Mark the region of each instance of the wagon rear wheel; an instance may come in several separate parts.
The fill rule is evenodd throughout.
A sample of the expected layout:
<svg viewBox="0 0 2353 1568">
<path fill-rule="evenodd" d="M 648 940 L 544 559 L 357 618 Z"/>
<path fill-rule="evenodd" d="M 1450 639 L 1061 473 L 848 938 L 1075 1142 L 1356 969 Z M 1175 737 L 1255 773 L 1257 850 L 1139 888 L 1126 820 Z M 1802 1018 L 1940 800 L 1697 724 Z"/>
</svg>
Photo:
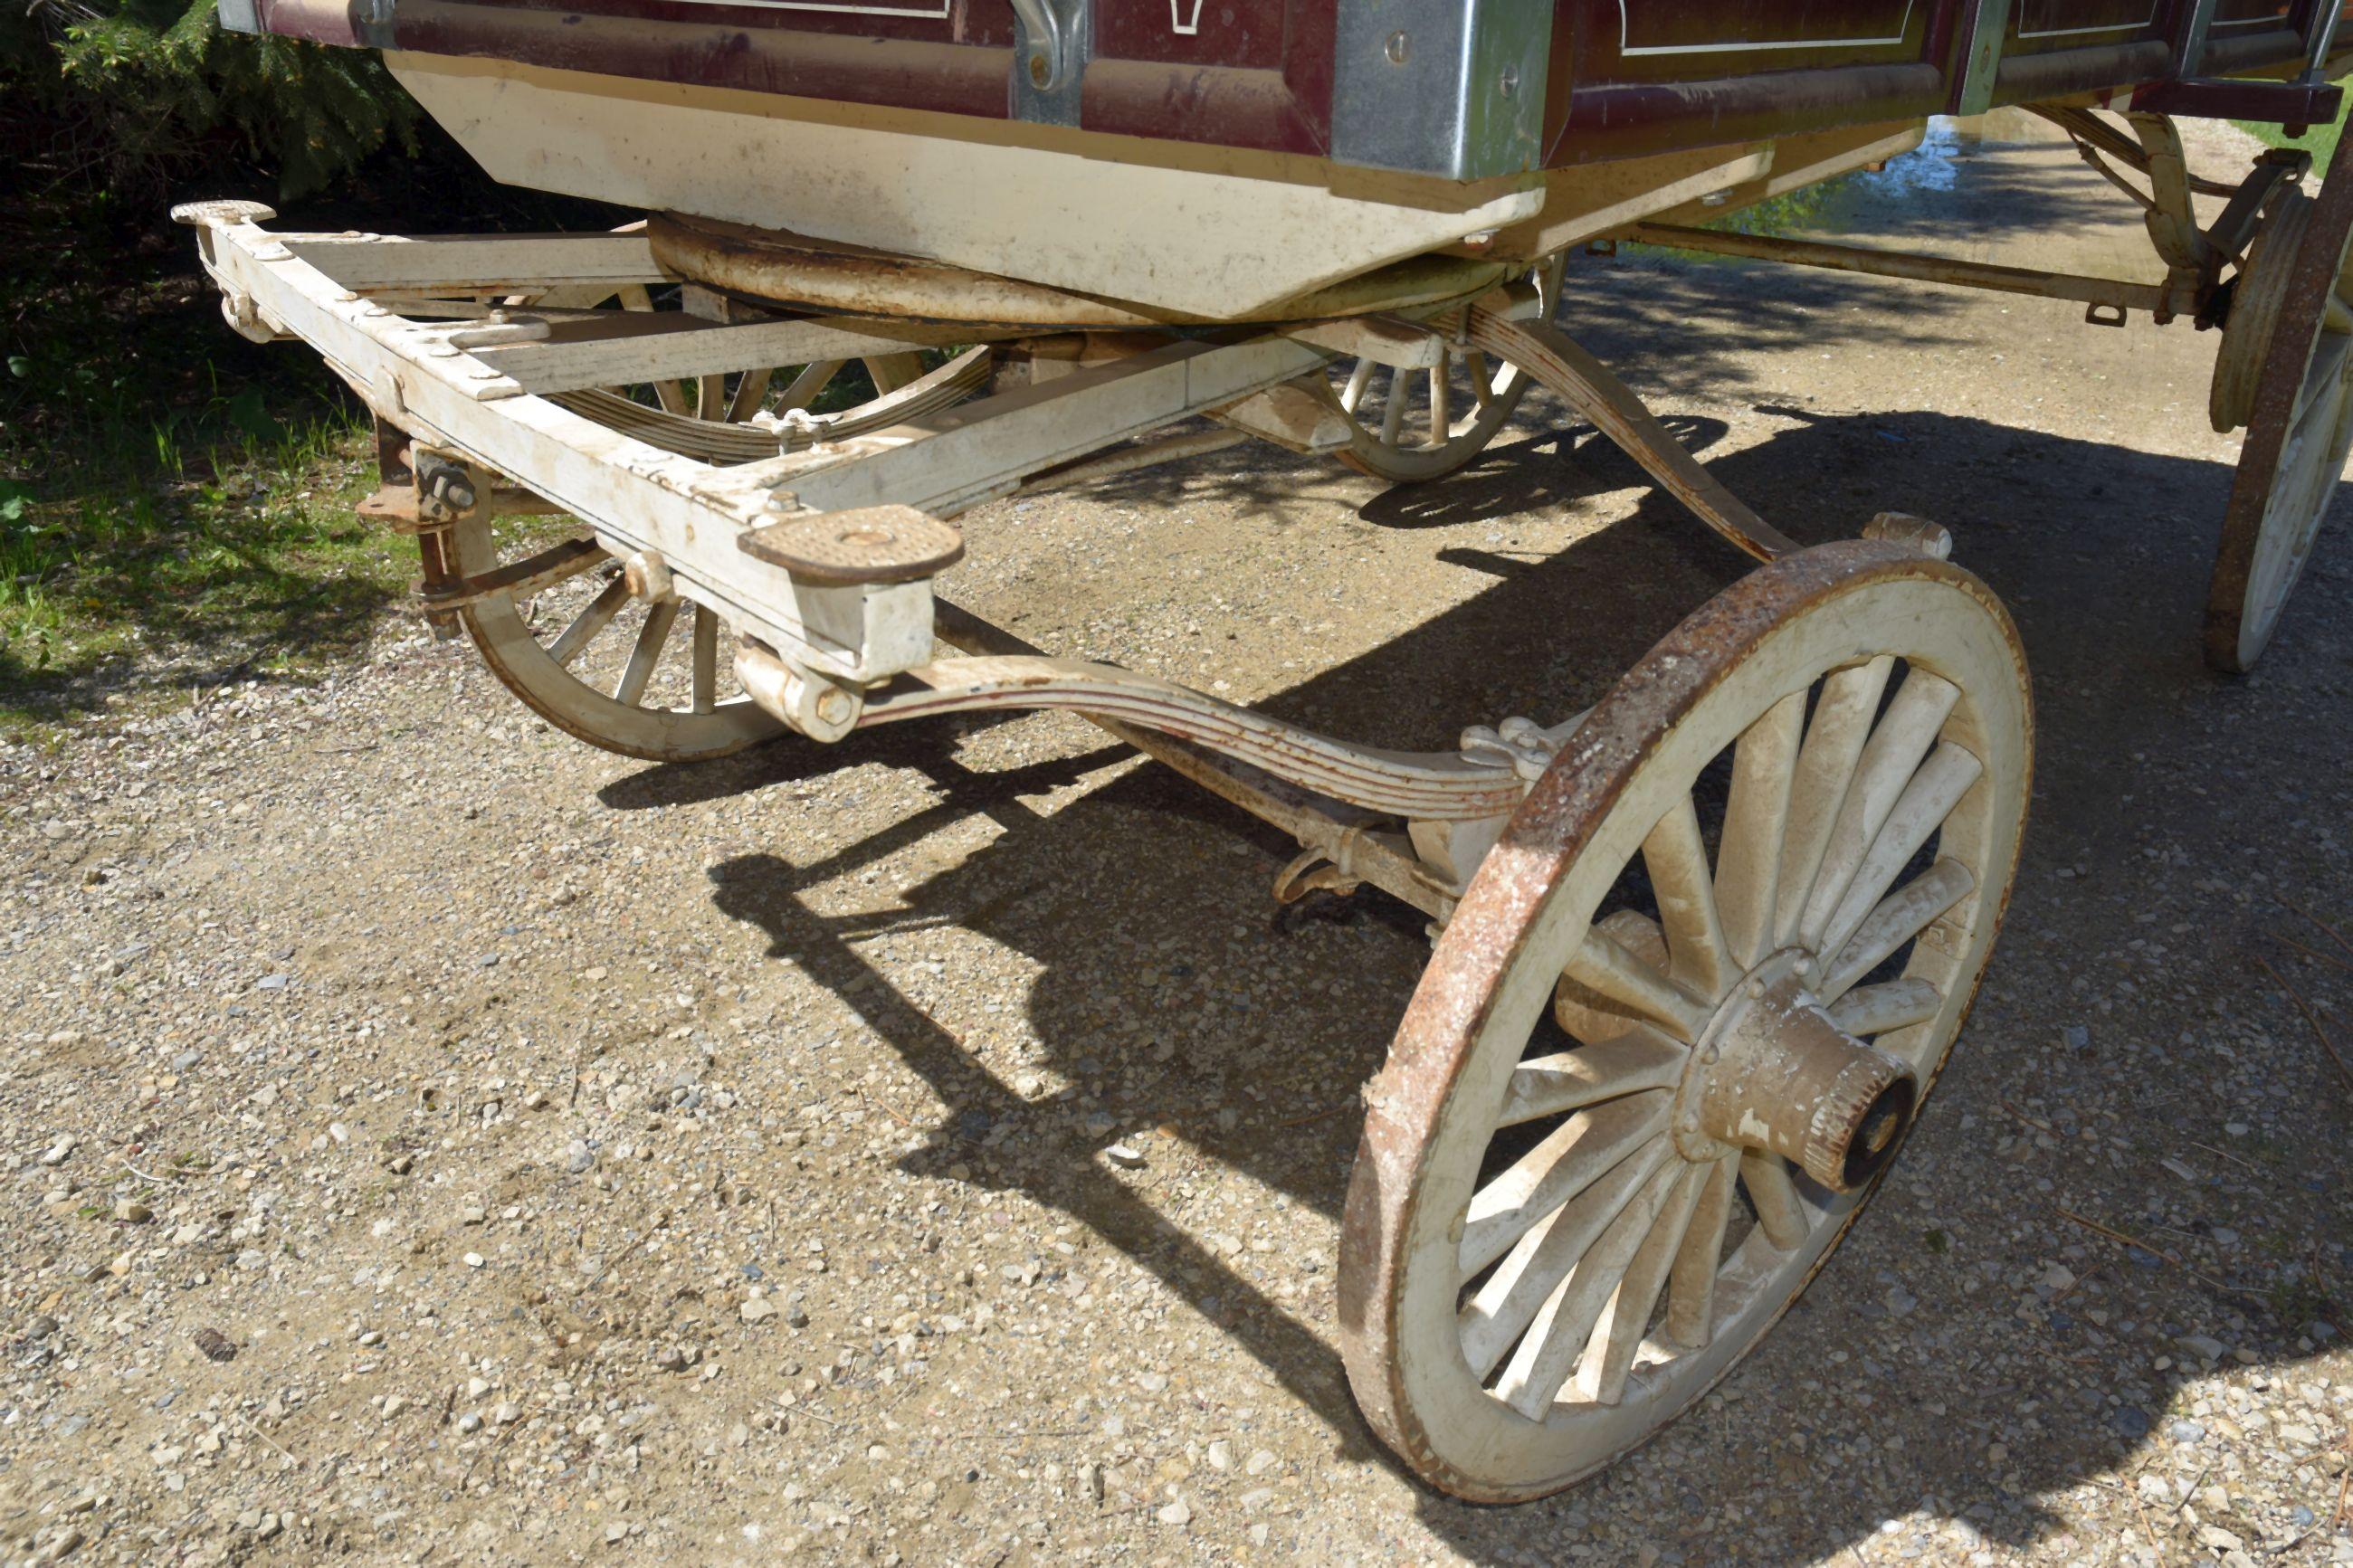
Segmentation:
<svg viewBox="0 0 2353 1568">
<path fill-rule="evenodd" d="M 2353 451 L 2353 268 L 2348 268 L 2348 247 L 2353 245 L 2353 170 L 2331 174 L 2316 200 L 2291 187 L 2279 194 L 2237 285 L 2218 361 L 2211 411 L 2218 429 L 2247 425 L 2211 584 L 2205 631 L 2205 657 L 2217 670 L 2243 674 L 2261 657 L 2279 620 Z"/>
<path fill-rule="evenodd" d="M 1439 944 L 1372 1092 L 1345 1215 L 1341 1281 L 1344 1351 L 1359 1405 L 1386 1440 L 1432 1484 L 1476 1500 L 1519 1500 L 1566 1487 L 1643 1442 L 1724 1376 L 1805 1286 L 1855 1215 L 1945 1060 L 1978 984 L 2012 877 L 2028 789 L 2031 722 L 2026 671 L 2013 627 L 1982 584 L 1957 568 L 1883 543 L 1814 549 L 1757 571 L 1683 624 L 1584 721 L 1481 868 Z"/>
<path fill-rule="evenodd" d="M 1424 482 L 1452 473 L 1474 459 L 1503 428 L 1533 382 L 1525 369 L 1450 342 L 1440 346 L 1441 363 L 1426 370 L 1385 366 L 1365 358 L 1334 366 L 1334 389 L 1353 427 L 1350 444 L 1341 453 L 1343 460 L 1368 475 L 1392 483 Z M 1540 320 L 1548 321 L 1557 305 L 1565 258 L 1556 255 L 1535 265 L 1525 277 L 1538 289 Z"/>
</svg>

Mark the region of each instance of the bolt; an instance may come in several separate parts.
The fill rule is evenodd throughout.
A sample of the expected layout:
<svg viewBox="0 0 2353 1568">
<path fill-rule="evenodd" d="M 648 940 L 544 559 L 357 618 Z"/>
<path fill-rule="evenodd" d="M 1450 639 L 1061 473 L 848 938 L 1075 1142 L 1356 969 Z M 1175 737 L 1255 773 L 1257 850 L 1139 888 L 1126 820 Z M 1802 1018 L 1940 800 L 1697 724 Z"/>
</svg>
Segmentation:
<svg viewBox="0 0 2353 1568">
<path fill-rule="evenodd" d="M 1721 1054 L 1720 1047 L 1711 1043 L 1702 1053 L 1702 1060 L 1704 1064 L 1715 1064 L 1719 1060 Z"/>
<path fill-rule="evenodd" d="M 1391 34 L 1385 43 L 1385 55 L 1391 64 L 1402 66 L 1408 61 L 1409 50 L 1409 40 L 1407 32 L 1400 30 Z"/>
<path fill-rule="evenodd" d="M 1793 973 L 1800 977 L 1808 976 L 1812 971 L 1814 965 L 1810 957 L 1801 955 L 1793 962 L 1792 968 Z"/>
<path fill-rule="evenodd" d="M 846 722 L 851 715 L 850 700 L 848 694 L 837 688 L 830 687 L 818 693 L 816 701 L 816 711 L 820 720 L 828 724 Z"/>
<path fill-rule="evenodd" d="M 1763 980 L 1757 978 L 1751 978 L 1746 984 L 1745 991 L 1747 996 L 1753 999 L 1761 997 L 1766 988 Z"/>
<path fill-rule="evenodd" d="M 1033 85 L 1040 89 L 1046 88 L 1050 79 L 1050 63 L 1044 53 L 1039 52 L 1031 55 L 1029 61 L 1029 73 Z"/>
<path fill-rule="evenodd" d="M 1499 85 L 1501 95 L 1508 99 L 1515 97 L 1519 83 L 1519 73 L 1515 65 L 1505 65 L 1501 72 Z"/>
</svg>

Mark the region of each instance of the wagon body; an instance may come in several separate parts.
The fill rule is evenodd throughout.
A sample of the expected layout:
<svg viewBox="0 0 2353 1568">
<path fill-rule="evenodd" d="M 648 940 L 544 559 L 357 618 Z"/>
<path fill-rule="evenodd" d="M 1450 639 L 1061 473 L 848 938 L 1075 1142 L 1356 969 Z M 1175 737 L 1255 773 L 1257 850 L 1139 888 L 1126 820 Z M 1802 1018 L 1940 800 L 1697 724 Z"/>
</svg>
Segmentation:
<svg viewBox="0 0 2353 1568">
<path fill-rule="evenodd" d="M 1258 315 L 1271 302 L 1432 249 L 1467 245 L 1532 258 L 1609 227 L 1577 221 L 1694 183 L 1759 145 L 1811 137 L 1793 167 L 1816 179 L 1886 154 L 1926 116 L 2019 102 L 2108 101 L 2202 86 L 2213 111 L 2294 121 L 2311 89 L 2287 86 L 2328 53 L 2337 0 L 1857 0 L 1832 5 L 1726 0 L 1694 5 L 1597 0 L 590 0 L 560 8 L 529 0 L 223 0 L 228 25 L 385 51 L 396 75 L 493 174 L 508 183 L 842 241 L 1204 317 Z M 2264 87 L 2231 89 L 2227 77 L 2273 78 Z"/>
</svg>

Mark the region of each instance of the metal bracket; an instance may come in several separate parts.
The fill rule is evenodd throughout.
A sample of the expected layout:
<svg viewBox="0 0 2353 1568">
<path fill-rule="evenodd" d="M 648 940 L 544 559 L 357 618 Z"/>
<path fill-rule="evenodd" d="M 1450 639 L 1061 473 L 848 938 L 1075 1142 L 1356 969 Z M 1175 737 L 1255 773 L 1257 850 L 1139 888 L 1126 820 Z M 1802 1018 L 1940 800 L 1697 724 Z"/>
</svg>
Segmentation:
<svg viewBox="0 0 2353 1568">
<path fill-rule="evenodd" d="M 1530 172 L 1541 167 L 1543 120 L 1555 10 L 1529 0 L 1350 0 L 1340 5 L 1335 59 L 1331 143 L 1335 162 L 1469 181 Z"/>
<path fill-rule="evenodd" d="M 1015 118 L 1029 122 L 1079 126 L 1083 77 L 1092 51 L 1092 6 L 1088 0 L 1011 0 L 1017 17 L 1017 40 L 1011 77 L 1012 110 Z"/>
</svg>

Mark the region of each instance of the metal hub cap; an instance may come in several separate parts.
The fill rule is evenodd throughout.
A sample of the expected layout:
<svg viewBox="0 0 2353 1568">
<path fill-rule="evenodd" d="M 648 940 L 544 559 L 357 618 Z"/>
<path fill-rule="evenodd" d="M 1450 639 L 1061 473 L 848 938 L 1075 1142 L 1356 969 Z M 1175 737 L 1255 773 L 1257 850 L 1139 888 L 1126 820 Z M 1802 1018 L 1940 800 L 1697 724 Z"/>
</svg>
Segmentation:
<svg viewBox="0 0 2353 1568">
<path fill-rule="evenodd" d="M 1694 1163 L 1711 1163 L 1746 1148 L 1781 1155 L 1831 1191 L 1851 1191 L 1866 1184 L 1890 1156 L 1917 1100 L 1916 1079 L 1905 1063 L 1838 1028 L 1808 984 L 1817 967 L 1810 952 L 1792 947 L 1775 953 L 1737 983 L 1721 1003 L 1687 1060 L 1676 1092 L 1673 1133 L 1679 1152 Z"/>
</svg>

